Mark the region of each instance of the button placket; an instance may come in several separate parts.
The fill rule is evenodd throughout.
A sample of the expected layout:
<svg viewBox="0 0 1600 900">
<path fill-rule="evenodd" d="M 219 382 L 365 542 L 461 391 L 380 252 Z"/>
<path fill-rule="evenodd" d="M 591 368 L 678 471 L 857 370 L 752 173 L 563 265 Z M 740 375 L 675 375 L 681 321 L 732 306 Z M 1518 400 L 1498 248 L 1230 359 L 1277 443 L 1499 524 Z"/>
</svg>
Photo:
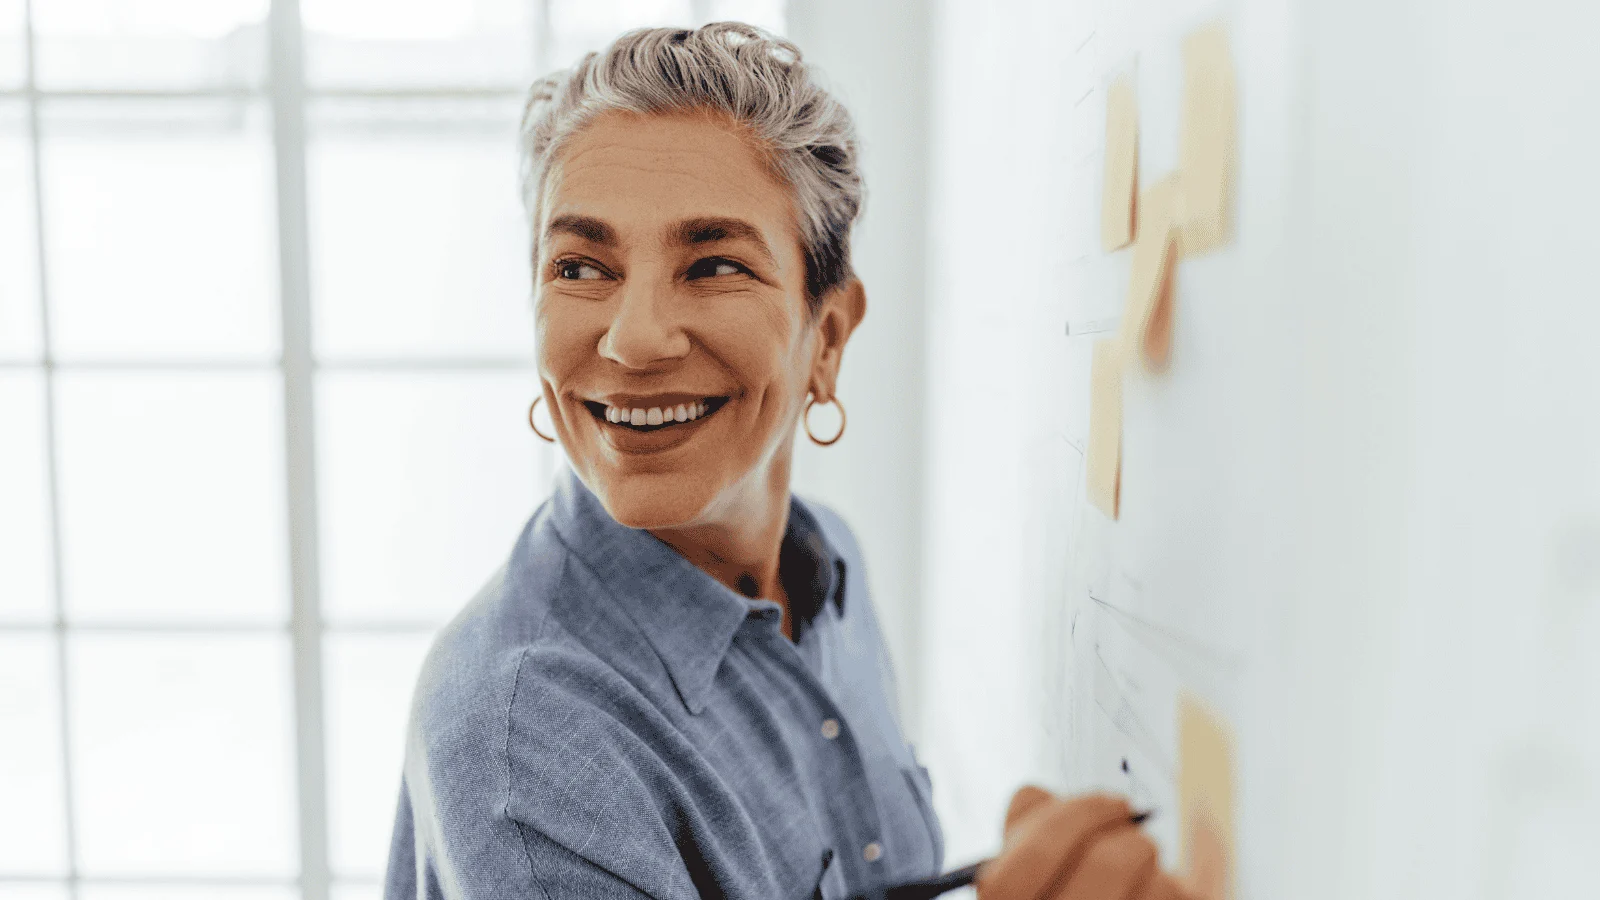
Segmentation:
<svg viewBox="0 0 1600 900">
<path fill-rule="evenodd" d="M 808 668 L 798 647 L 786 638 L 775 628 L 759 629 L 759 640 L 768 645 L 777 656 L 790 664 L 800 680 L 812 688 L 822 709 L 836 712 L 822 719 L 819 728 L 822 737 L 829 741 L 838 741 L 844 734 L 844 723 L 837 710 L 837 702 L 827 691 L 817 674 Z M 882 838 L 883 822 L 878 819 L 876 802 L 874 798 L 866 807 L 867 821 L 856 821 L 862 830 L 856 832 L 856 839 L 874 834 L 880 835 L 879 839 L 868 841 L 860 850 L 861 857 L 868 865 L 882 861 L 886 853 Z M 861 792 L 870 797 L 872 792 L 866 781 L 866 765 L 860 749 L 852 745 L 839 747 L 843 754 L 838 761 L 860 778 Z M 835 857 L 832 861 L 836 866 L 845 863 L 844 859 Z M 829 868 L 825 860 L 824 869 Z"/>
</svg>

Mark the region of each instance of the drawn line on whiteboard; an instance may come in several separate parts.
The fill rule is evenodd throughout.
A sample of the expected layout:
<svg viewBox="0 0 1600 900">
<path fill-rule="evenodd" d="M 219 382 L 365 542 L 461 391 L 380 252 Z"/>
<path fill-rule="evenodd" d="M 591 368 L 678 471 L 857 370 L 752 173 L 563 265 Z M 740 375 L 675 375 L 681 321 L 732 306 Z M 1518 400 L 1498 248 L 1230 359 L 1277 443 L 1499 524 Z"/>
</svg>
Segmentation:
<svg viewBox="0 0 1600 900">
<path fill-rule="evenodd" d="M 1074 102 L 1073 107 L 1076 108 L 1091 96 L 1095 89 L 1091 86 L 1087 91 Z"/>
<path fill-rule="evenodd" d="M 1068 336 L 1096 334 L 1114 331 L 1119 323 L 1119 318 L 1108 318 L 1081 322 L 1076 328 L 1069 320 L 1066 332 Z"/>
<path fill-rule="evenodd" d="M 1121 681 L 1103 658 L 1098 641 L 1093 648 L 1100 676 L 1095 679 L 1095 703 L 1106 715 L 1114 727 L 1134 742 L 1155 765 L 1169 778 L 1173 776 L 1173 766 L 1160 741 L 1134 709 L 1121 687 Z"/>
<path fill-rule="evenodd" d="M 1077 53 L 1081 52 L 1095 36 L 1098 30 L 1096 29 L 1090 32 L 1076 48 L 1074 52 Z"/>
<path fill-rule="evenodd" d="M 1238 659 L 1234 655 L 1213 647 L 1166 626 L 1154 622 L 1120 608 L 1096 595 L 1092 589 L 1088 591 L 1089 598 L 1122 624 L 1134 637 L 1160 653 L 1175 649 L 1192 657 L 1198 657 L 1209 665 L 1229 675 L 1234 674 L 1239 667 Z"/>
</svg>

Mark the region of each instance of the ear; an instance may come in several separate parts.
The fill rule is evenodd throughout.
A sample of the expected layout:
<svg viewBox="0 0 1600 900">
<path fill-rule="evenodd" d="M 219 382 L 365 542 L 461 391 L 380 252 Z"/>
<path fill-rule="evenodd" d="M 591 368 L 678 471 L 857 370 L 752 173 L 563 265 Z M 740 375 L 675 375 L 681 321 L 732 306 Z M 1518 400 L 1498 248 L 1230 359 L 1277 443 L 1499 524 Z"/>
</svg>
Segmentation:
<svg viewBox="0 0 1600 900">
<path fill-rule="evenodd" d="M 866 299 L 863 284 L 854 275 L 825 295 L 817 313 L 816 332 L 817 340 L 813 356 L 810 386 L 819 403 L 827 402 L 833 398 L 845 344 L 866 313 Z"/>
</svg>

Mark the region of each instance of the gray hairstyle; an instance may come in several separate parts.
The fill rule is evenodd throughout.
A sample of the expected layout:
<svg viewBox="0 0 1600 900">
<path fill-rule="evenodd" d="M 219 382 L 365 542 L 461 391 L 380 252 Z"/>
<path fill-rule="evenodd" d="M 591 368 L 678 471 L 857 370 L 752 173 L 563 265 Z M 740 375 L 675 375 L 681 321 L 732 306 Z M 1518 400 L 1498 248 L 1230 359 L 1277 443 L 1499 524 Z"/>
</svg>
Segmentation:
<svg viewBox="0 0 1600 900">
<path fill-rule="evenodd" d="M 805 258 L 808 311 L 815 313 L 823 296 L 851 276 L 849 235 L 864 198 L 854 127 L 847 109 L 815 82 L 796 45 L 748 24 L 719 21 L 696 29 L 646 28 L 624 33 L 602 52 L 590 52 L 571 68 L 550 74 L 532 85 L 520 128 L 522 195 L 538 243 L 545 181 L 553 159 L 568 139 L 600 114 L 611 110 L 643 113 L 722 112 L 746 130 L 766 152 L 774 174 L 792 191 Z"/>
</svg>

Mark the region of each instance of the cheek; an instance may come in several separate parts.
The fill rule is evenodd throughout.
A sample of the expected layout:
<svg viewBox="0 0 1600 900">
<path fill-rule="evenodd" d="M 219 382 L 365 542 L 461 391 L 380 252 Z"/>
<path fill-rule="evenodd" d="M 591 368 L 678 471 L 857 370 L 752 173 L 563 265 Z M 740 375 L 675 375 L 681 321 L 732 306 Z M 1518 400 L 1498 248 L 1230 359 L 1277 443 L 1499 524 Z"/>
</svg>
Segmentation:
<svg viewBox="0 0 1600 900">
<path fill-rule="evenodd" d="M 752 299 L 745 303 L 731 304 L 723 310 L 711 310 L 690 333 L 732 371 L 746 390 L 759 393 L 769 399 L 772 392 L 779 389 L 787 391 L 795 378 L 800 337 L 796 330 L 798 323 L 792 321 L 780 310 L 772 310 L 775 304 L 762 300 Z"/>
<path fill-rule="evenodd" d="M 548 378 L 558 380 L 577 371 L 594 354 L 600 336 L 604 331 L 606 323 L 591 315 L 585 315 L 585 305 L 573 303 L 569 298 L 554 297 L 540 300 L 535 315 L 535 333 L 539 371 Z"/>
</svg>

